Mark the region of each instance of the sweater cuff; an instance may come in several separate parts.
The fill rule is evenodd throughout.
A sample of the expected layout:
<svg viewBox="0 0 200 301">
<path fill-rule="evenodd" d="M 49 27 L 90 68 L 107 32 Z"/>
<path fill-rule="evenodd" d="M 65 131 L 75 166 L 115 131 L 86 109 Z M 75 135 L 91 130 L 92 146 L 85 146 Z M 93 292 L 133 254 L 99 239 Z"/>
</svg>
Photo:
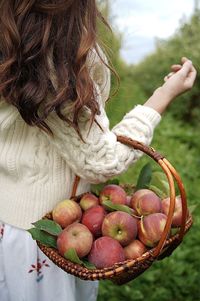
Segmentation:
<svg viewBox="0 0 200 301">
<path fill-rule="evenodd" d="M 153 127 L 156 127 L 159 123 L 161 119 L 161 115 L 156 111 L 154 109 L 147 106 L 139 105 L 138 105 L 123 117 L 126 119 L 128 119 L 136 116 L 141 117 L 143 116 L 146 119 L 151 123 Z"/>
</svg>

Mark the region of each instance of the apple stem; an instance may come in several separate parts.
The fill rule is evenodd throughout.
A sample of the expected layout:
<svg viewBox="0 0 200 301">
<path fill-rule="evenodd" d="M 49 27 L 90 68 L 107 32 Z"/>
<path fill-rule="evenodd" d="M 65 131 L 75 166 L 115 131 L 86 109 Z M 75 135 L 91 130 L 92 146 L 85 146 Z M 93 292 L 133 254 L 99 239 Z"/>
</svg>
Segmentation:
<svg viewBox="0 0 200 301">
<path fill-rule="evenodd" d="M 106 196 L 106 195 L 102 197 L 102 200 L 105 201 L 110 201 L 110 200 L 109 196 Z"/>
<path fill-rule="evenodd" d="M 143 216 L 139 216 L 132 214 L 130 215 L 136 218 L 141 219 L 142 217 Z"/>
</svg>

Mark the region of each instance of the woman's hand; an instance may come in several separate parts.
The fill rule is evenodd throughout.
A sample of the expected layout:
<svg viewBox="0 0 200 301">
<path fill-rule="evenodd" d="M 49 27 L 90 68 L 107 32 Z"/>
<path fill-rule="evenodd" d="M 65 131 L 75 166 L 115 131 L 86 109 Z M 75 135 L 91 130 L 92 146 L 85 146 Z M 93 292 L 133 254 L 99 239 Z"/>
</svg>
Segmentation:
<svg viewBox="0 0 200 301">
<path fill-rule="evenodd" d="M 167 75 L 164 79 L 165 83 L 162 87 L 165 91 L 172 99 L 185 92 L 189 90 L 193 87 L 197 72 L 193 65 L 191 61 L 185 57 L 183 57 L 181 61 L 183 65 L 172 65 L 171 68 L 172 72 Z"/>
<path fill-rule="evenodd" d="M 144 105 L 152 108 L 161 114 L 166 110 L 167 106 L 171 103 L 174 98 L 189 90 L 193 87 L 197 72 L 193 65 L 191 61 L 184 57 L 181 59 L 182 65 L 172 65 L 171 68 L 172 72 L 167 75 L 164 79 L 165 83 L 162 86 L 155 90 L 153 94 L 147 101 Z"/>
</svg>

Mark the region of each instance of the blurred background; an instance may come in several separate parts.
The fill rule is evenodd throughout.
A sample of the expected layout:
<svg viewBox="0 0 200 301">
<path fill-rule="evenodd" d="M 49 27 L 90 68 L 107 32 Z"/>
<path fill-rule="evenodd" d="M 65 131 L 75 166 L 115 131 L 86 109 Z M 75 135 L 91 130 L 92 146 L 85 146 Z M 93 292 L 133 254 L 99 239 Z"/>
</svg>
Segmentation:
<svg viewBox="0 0 200 301">
<path fill-rule="evenodd" d="M 99 24 L 99 34 L 102 40 L 106 45 L 106 51 L 120 77 L 120 88 L 117 94 L 108 101 L 106 109 L 110 120 L 111 128 L 131 109 L 138 103 L 144 103 L 151 95 L 156 88 L 163 84 L 163 77 L 170 72 L 170 66 L 174 63 L 178 63 L 183 55 L 190 58 L 199 72 L 200 64 L 200 0 L 170 0 L 166 1 L 152 0 L 119 0 L 111 1 L 101 0 L 98 5 L 111 26 L 113 33 L 109 32 L 105 25 Z M 186 189 L 189 206 L 193 209 L 194 224 L 182 243 L 170 257 L 156 263 L 147 271 L 135 280 L 121 287 L 113 284 L 109 281 L 101 281 L 98 300 L 120 301 L 124 300 L 135 301 L 143 300 L 154 301 L 200 301 L 200 185 L 200 79 L 198 74 L 195 86 L 191 91 L 177 98 L 167 111 L 155 132 L 152 146 L 166 157 L 180 173 Z M 142 166 L 152 160 L 145 156 L 120 177 L 121 183 L 135 183 Z M 112 94 L 116 89 L 117 85 L 114 77 L 112 77 Z M 152 161 L 152 167 L 155 171 L 158 167 Z"/>
</svg>

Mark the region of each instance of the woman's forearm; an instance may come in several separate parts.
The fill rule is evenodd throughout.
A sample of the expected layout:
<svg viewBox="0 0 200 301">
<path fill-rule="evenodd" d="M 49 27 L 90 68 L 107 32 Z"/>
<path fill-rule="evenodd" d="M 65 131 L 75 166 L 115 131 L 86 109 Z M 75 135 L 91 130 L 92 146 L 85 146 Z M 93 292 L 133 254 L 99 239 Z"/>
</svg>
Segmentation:
<svg viewBox="0 0 200 301">
<path fill-rule="evenodd" d="M 166 109 L 171 102 L 173 98 L 169 96 L 168 92 L 167 94 L 163 87 L 160 87 L 156 89 L 153 94 L 146 102 L 144 105 L 150 107 L 156 111 L 160 114 L 162 114 Z"/>
</svg>

